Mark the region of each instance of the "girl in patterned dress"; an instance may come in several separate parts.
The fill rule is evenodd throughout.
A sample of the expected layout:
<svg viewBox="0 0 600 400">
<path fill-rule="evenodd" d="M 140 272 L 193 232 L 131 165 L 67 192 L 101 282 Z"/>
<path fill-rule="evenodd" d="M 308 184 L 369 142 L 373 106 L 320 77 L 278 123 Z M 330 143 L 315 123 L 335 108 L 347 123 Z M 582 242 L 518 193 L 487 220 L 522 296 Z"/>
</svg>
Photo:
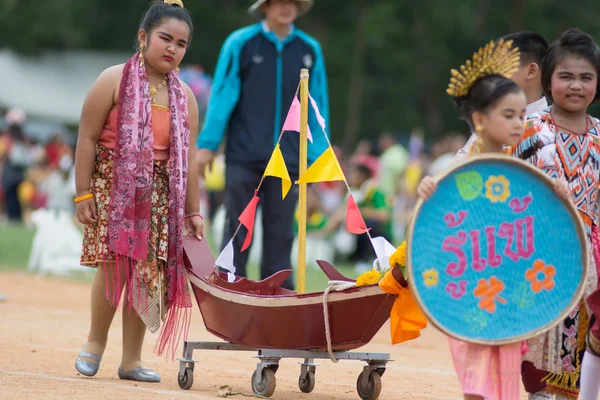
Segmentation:
<svg viewBox="0 0 600 400">
<path fill-rule="evenodd" d="M 91 325 L 87 341 L 74 366 L 82 375 L 95 376 L 106 346 L 109 329 L 123 292 L 123 351 L 118 376 L 122 379 L 159 383 L 160 375 L 141 365 L 141 351 L 146 329 L 154 333 L 162 328 L 157 347 L 159 353 L 174 350 L 181 333 L 187 331 L 191 304 L 183 262 L 182 236 L 185 230 L 200 239 L 203 233 L 203 221 L 199 214 L 198 168 L 188 164 L 195 159 L 188 145 L 195 142 L 198 129 L 198 107 L 191 91 L 177 76 L 176 71 L 185 54 L 192 35 L 192 21 L 180 0 L 157 0 L 144 15 L 138 35 L 140 51 L 124 64 L 111 67 L 104 71 L 91 88 L 83 106 L 75 163 L 78 220 L 85 225 L 81 265 L 97 268 L 91 295 Z"/>
<path fill-rule="evenodd" d="M 515 145 L 523 137 L 526 108 L 526 96 L 516 83 L 509 78 L 519 65 L 518 56 L 514 69 L 509 66 L 515 60 L 510 56 L 519 53 L 511 48 L 512 42 L 500 42 L 496 46 L 495 54 L 491 54 L 488 66 L 477 67 L 479 76 L 471 76 L 461 67 L 461 72 L 466 77 L 453 79 L 448 92 L 454 99 L 462 117 L 479 137 L 470 152 L 493 153 L 503 153 L 505 146 Z M 455 367 L 465 400 L 518 400 L 521 381 L 521 368 L 523 349 L 521 342 L 503 345 L 484 345 L 471 343 L 449 337 L 449 344 Z M 425 177 L 418 186 L 417 193 L 422 199 L 428 200 L 437 188 L 436 178 Z M 555 192 L 563 198 L 568 198 L 567 187 L 559 181 L 555 181 Z M 457 82 L 474 82 L 470 88 Z M 502 57 L 501 51 L 505 51 L 508 55 Z M 482 54 L 490 54 L 486 48 Z M 494 72 L 495 68 L 504 72 Z"/>
<path fill-rule="evenodd" d="M 552 44 L 542 66 L 544 91 L 552 101 L 553 105 L 544 111 L 528 117 L 524 138 L 513 150 L 514 155 L 540 168 L 550 176 L 566 183 L 586 229 L 590 252 L 597 237 L 598 217 L 598 182 L 600 170 L 600 131 L 599 120 L 588 115 L 587 108 L 600 99 L 600 64 L 598 47 L 590 36 L 576 29 L 567 31 Z M 546 393 L 555 393 L 558 399 L 577 398 L 579 391 L 579 383 L 589 317 L 589 312 L 583 299 L 562 323 L 544 335 L 529 341 L 530 350 L 525 359 L 532 362 L 537 368 L 548 372 Z M 595 266 L 598 260 L 594 260 L 589 267 L 589 277 L 584 294 L 584 300 L 593 292 L 597 285 L 597 272 Z M 549 394 L 540 393 L 537 398 L 550 398 Z"/>
</svg>

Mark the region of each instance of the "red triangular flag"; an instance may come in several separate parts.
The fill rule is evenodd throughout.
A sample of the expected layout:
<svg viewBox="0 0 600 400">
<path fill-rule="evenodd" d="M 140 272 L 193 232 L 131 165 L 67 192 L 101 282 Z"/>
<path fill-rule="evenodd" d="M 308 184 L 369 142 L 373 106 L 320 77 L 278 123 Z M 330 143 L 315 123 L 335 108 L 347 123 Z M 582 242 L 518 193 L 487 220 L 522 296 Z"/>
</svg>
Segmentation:
<svg viewBox="0 0 600 400">
<path fill-rule="evenodd" d="M 247 229 L 248 231 L 241 250 L 242 252 L 246 250 L 249 246 L 252 240 L 253 230 L 255 218 L 256 211 L 259 200 L 260 200 L 258 196 L 254 195 L 254 196 L 249 203 L 238 219 Z"/>
<path fill-rule="evenodd" d="M 347 201 L 346 218 L 346 228 L 349 233 L 358 234 L 363 234 L 367 232 L 367 226 L 353 197 L 352 194 L 350 194 Z"/>
</svg>

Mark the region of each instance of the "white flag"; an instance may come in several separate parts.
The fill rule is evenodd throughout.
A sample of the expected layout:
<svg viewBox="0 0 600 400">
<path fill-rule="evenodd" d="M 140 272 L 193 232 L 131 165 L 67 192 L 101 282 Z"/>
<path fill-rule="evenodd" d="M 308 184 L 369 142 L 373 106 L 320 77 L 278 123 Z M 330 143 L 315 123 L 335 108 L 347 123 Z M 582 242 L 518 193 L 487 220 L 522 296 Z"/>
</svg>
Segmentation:
<svg viewBox="0 0 600 400">
<path fill-rule="evenodd" d="M 234 255 L 233 238 L 225 247 L 218 257 L 215 262 L 216 266 L 228 271 L 228 282 L 233 282 L 235 279 L 235 275 L 236 269 L 234 265 Z"/>
<path fill-rule="evenodd" d="M 384 270 L 389 268 L 389 260 L 391 256 L 397 249 L 383 237 L 376 237 L 371 239 L 371 242 L 377 257 L 381 269 Z"/>
</svg>

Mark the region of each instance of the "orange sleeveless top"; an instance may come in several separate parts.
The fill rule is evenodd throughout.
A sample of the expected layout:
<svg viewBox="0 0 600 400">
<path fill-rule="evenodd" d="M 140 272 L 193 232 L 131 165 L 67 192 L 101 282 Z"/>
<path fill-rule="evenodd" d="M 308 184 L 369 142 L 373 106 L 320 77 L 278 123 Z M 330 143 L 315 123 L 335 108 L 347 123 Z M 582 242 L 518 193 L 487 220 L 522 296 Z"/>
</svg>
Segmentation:
<svg viewBox="0 0 600 400">
<path fill-rule="evenodd" d="M 157 105 L 152 105 L 152 124 L 154 139 L 154 160 L 169 160 L 170 131 L 170 112 L 168 107 Z M 104 126 L 99 138 L 99 144 L 109 149 L 114 150 L 116 141 L 116 134 L 118 109 L 116 105 L 110 112 Z"/>
</svg>

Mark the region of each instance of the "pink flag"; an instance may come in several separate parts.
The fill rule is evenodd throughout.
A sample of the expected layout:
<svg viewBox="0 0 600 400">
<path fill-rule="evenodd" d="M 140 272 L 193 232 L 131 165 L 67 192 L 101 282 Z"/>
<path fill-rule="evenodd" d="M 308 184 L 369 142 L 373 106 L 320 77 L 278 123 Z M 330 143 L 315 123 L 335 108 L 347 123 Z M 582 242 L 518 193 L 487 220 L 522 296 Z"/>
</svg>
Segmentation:
<svg viewBox="0 0 600 400">
<path fill-rule="evenodd" d="M 350 194 L 347 201 L 346 218 L 346 228 L 349 233 L 358 234 L 365 234 L 368 230 L 366 224 L 354 199 L 352 195 Z"/>
<path fill-rule="evenodd" d="M 317 119 L 319 124 L 325 132 L 326 126 L 326 122 L 324 118 L 322 116 L 319 109 L 317 104 L 315 100 L 309 94 L 311 103 L 314 110 L 316 114 Z"/>
<path fill-rule="evenodd" d="M 289 110 L 285 121 L 282 130 L 287 131 L 291 131 L 300 132 L 301 110 L 301 106 L 296 96 L 294 96 L 293 102 Z M 307 126 L 307 136 L 308 140 L 313 143 L 312 134 L 309 126 Z"/>
<path fill-rule="evenodd" d="M 245 251 L 249 246 L 252 240 L 253 230 L 255 220 L 255 216 L 259 199 L 256 193 L 245 209 L 239 217 L 238 220 L 247 228 L 248 232 L 244 241 L 241 251 Z"/>
</svg>

